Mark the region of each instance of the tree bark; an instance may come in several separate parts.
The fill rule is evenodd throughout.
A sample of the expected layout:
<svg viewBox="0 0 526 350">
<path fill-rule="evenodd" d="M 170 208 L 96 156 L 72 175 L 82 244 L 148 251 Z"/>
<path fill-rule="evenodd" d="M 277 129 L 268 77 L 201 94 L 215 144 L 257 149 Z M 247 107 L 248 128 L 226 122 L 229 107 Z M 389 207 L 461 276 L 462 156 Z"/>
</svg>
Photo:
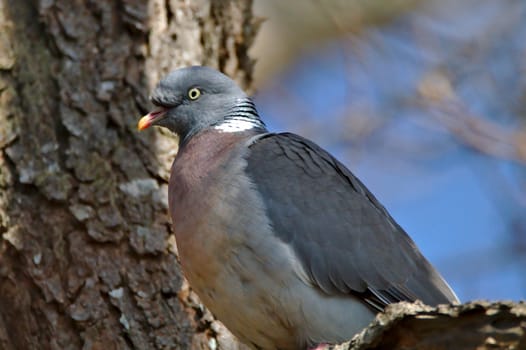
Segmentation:
<svg viewBox="0 0 526 350">
<path fill-rule="evenodd" d="M 127 0 L 111 1 L 79 0 L 0 0 L 0 235 L 0 349 L 236 349 L 238 345 L 224 328 L 200 304 L 183 281 L 167 212 L 167 182 L 170 166 L 176 152 L 176 139 L 159 131 L 139 134 L 136 130 L 137 119 L 150 107 L 146 96 L 162 74 L 178 66 L 206 63 L 226 72 L 247 88 L 250 84 L 253 62 L 246 54 L 255 34 L 250 0 L 222 1 Z"/>
<path fill-rule="evenodd" d="M 526 303 L 476 301 L 460 305 L 441 305 L 437 307 L 430 307 L 419 302 L 413 303 L 400 303 L 391 305 L 382 313 L 365 329 L 348 343 L 333 347 L 329 350 L 469 350 L 526 350 Z"/>
</svg>

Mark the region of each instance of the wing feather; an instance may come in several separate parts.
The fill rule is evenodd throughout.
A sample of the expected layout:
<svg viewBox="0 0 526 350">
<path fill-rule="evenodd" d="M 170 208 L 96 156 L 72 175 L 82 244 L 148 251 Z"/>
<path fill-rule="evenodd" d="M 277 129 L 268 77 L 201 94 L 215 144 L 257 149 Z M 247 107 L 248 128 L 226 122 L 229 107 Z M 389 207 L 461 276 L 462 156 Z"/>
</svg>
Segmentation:
<svg viewBox="0 0 526 350">
<path fill-rule="evenodd" d="M 420 253 L 411 239 L 360 181 L 341 163 L 314 143 L 294 134 L 284 133 L 280 134 L 266 134 L 256 139 L 250 146 L 250 151 L 247 156 L 247 173 L 261 194 L 276 235 L 291 246 L 312 282 L 327 294 L 358 294 L 373 308 L 380 310 L 391 302 L 420 300 L 431 305 L 457 301 L 456 296 L 438 273 Z"/>
</svg>

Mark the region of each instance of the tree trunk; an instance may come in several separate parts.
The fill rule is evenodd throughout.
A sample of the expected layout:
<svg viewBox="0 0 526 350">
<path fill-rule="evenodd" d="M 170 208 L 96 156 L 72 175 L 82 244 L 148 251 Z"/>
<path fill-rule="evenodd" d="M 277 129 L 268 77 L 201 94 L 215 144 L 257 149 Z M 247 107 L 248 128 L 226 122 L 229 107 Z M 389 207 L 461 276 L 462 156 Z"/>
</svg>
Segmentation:
<svg viewBox="0 0 526 350">
<path fill-rule="evenodd" d="M 174 138 L 159 131 L 142 133 L 136 131 L 137 119 L 149 108 L 147 94 L 162 74 L 178 66 L 206 63 L 226 72 L 247 88 L 250 84 L 253 63 L 246 54 L 255 34 L 250 0 L 222 1 L 130 0 L 108 1 L 82 0 L 0 0 L 0 235 L 0 349 L 197 349 L 212 348 L 235 349 L 239 346 L 218 322 L 202 307 L 183 281 L 167 214 L 167 178 L 177 148 Z"/>
</svg>

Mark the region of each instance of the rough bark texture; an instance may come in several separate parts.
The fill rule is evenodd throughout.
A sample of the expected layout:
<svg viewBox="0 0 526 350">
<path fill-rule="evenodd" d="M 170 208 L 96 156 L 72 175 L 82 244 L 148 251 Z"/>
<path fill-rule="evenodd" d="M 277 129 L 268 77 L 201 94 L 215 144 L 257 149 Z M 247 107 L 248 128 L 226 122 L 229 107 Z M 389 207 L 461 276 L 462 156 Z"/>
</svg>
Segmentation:
<svg viewBox="0 0 526 350">
<path fill-rule="evenodd" d="M 166 183 L 176 148 L 175 140 L 156 131 L 139 134 L 136 130 L 137 118 L 149 108 L 147 97 L 149 90 L 162 74 L 177 66 L 205 63 L 227 72 L 245 86 L 251 82 L 252 62 L 245 53 L 254 36 L 250 0 L 227 1 L 127 0 L 111 1 L 77 0 L 0 0 L 0 235 L 0 349 L 167 349 L 238 348 L 233 339 L 196 300 L 183 281 L 166 212 Z"/>
<path fill-rule="evenodd" d="M 392 305 L 383 313 L 378 315 L 374 322 L 365 329 L 350 342 L 339 346 L 332 347 L 333 350 L 472 350 L 526 350 L 526 303 L 498 302 L 472 302 L 460 305 L 432 307 L 419 303 L 401 303 Z"/>
</svg>

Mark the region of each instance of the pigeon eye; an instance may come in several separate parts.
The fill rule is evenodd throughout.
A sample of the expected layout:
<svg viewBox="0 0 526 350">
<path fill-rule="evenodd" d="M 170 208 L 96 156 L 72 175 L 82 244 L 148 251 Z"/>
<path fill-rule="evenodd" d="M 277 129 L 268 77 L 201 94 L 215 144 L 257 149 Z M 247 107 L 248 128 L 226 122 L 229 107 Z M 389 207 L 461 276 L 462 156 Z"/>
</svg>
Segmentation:
<svg viewBox="0 0 526 350">
<path fill-rule="evenodd" d="M 195 87 L 188 90 L 188 96 L 191 100 L 195 100 L 199 98 L 201 94 L 201 92 L 197 87 L 196 89 Z"/>
</svg>

